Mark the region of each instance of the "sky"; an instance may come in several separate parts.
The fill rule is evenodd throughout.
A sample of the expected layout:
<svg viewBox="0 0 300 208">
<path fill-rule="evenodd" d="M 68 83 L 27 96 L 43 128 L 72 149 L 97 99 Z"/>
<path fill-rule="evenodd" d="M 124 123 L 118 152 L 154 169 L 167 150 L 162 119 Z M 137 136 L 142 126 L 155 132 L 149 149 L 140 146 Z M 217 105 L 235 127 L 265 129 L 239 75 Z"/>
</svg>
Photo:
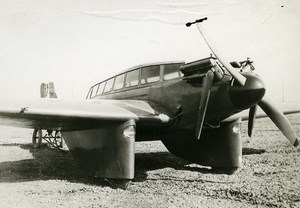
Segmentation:
<svg viewBox="0 0 300 208">
<path fill-rule="evenodd" d="M 148 63 L 166 61 L 192 61 L 204 58 L 211 54 L 196 27 L 185 28 L 185 23 L 204 17 L 208 17 L 207 21 L 203 23 L 203 27 L 220 52 L 229 60 L 245 60 L 248 56 L 254 61 L 256 72 L 263 78 L 269 95 L 275 102 L 300 102 L 300 64 L 299 60 L 300 32 L 300 3 L 296 0 L 191 0 L 187 1 L 179 0 L 126 0 L 121 1 L 97 0 L 0 0 L 0 94 L 2 99 L 19 98 L 39 98 L 40 83 L 54 81 L 58 97 L 66 99 L 84 99 L 91 85 L 133 66 Z"/>
</svg>

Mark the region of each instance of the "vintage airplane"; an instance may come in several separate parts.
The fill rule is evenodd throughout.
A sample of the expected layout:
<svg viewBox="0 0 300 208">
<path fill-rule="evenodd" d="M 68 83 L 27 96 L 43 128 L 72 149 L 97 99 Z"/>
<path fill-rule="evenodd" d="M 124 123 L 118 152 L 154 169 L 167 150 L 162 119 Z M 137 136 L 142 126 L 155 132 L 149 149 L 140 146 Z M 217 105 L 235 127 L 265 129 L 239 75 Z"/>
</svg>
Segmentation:
<svg viewBox="0 0 300 208">
<path fill-rule="evenodd" d="M 135 141 L 156 140 L 161 140 L 171 153 L 194 163 L 212 167 L 230 174 L 242 165 L 242 150 L 240 130 L 241 119 L 249 119 L 249 136 L 251 136 L 255 118 L 257 105 L 261 107 L 266 115 L 270 117 L 291 143 L 296 147 L 299 143 L 297 137 L 285 116 L 268 100 L 264 97 L 265 88 L 261 79 L 253 72 L 254 68 L 250 60 L 229 63 L 217 53 L 215 49 L 208 39 L 200 25 L 205 18 L 186 25 L 188 26 L 197 23 L 201 33 L 211 49 L 214 56 L 188 63 L 177 62 L 167 63 L 158 63 L 134 67 L 118 74 L 91 87 L 86 100 L 78 101 L 69 101 L 58 99 L 42 99 L 35 101 L 23 101 L 17 104 L 4 101 L 0 102 L 0 124 L 28 128 L 61 131 L 67 145 L 78 165 L 94 176 L 108 179 L 115 187 L 126 188 L 130 179 L 134 178 Z M 251 109 L 248 116 L 237 114 L 247 109 Z"/>
</svg>

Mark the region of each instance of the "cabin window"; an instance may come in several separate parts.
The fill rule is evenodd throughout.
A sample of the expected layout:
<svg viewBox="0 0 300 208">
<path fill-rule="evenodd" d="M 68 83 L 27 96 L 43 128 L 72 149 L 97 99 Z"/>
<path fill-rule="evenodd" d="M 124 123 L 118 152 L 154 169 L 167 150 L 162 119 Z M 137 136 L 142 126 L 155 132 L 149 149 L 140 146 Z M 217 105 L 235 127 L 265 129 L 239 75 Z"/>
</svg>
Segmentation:
<svg viewBox="0 0 300 208">
<path fill-rule="evenodd" d="M 141 73 L 141 82 L 142 84 L 146 84 L 155 82 L 159 81 L 160 77 L 160 66 L 158 65 L 156 66 L 150 66 L 142 68 Z"/>
<path fill-rule="evenodd" d="M 99 85 L 100 84 L 96 85 L 92 88 L 91 98 L 95 97 L 97 95 L 98 87 L 99 89 Z"/>
<path fill-rule="evenodd" d="M 138 82 L 139 78 L 139 70 L 137 69 L 138 70 L 131 71 L 127 73 L 125 84 L 125 87 L 129 87 L 138 85 L 139 81 Z"/>
<path fill-rule="evenodd" d="M 115 90 L 122 89 L 124 85 L 125 74 L 124 74 L 117 76 L 115 80 L 114 89 Z"/>
<path fill-rule="evenodd" d="M 103 83 L 99 83 L 101 84 L 99 85 L 97 95 L 99 95 L 103 93 L 105 82 L 101 82 Z"/>
<path fill-rule="evenodd" d="M 179 67 L 183 64 L 167 64 L 165 65 L 164 66 L 164 72 L 163 79 L 165 80 L 169 80 L 177 78 L 182 76 L 181 72 Z"/>
<path fill-rule="evenodd" d="M 87 97 L 86 95 L 86 99 L 90 99 L 91 97 L 92 86 L 88 92 Z"/>
<path fill-rule="evenodd" d="M 112 91 L 113 88 L 114 78 L 110 78 L 112 79 L 107 80 L 104 90 L 104 93 Z"/>
</svg>

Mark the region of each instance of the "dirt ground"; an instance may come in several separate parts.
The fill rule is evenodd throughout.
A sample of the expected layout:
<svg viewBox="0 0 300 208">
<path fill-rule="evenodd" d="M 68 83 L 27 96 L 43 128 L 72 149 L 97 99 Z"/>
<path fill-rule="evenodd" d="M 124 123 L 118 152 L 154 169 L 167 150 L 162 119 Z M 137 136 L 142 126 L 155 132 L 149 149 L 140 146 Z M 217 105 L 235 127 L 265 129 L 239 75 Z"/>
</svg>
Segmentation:
<svg viewBox="0 0 300 208">
<path fill-rule="evenodd" d="M 0 127 L 0 207 L 45 207 L 49 208 L 58 207 L 164 207 L 274 207 L 300 207 L 300 148 L 293 148 L 269 119 L 258 119 L 256 122 L 254 136 L 250 140 L 243 131 L 243 161 L 244 167 L 240 169 L 233 175 L 215 174 L 211 172 L 209 168 L 189 163 L 170 154 L 160 142 L 145 142 L 136 144 L 136 163 L 135 178 L 130 184 L 128 190 L 111 189 L 105 181 L 100 181 L 88 176 L 77 167 L 69 152 L 64 152 L 44 146 L 37 150 L 32 148 L 31 143 L 32 130 L 3 127 Z M 288 116 L 298 135 L 300 135 L 300 114 Z M 243 130 L 246 131 L 246 123 L 243 123 Z"/>
</svg>

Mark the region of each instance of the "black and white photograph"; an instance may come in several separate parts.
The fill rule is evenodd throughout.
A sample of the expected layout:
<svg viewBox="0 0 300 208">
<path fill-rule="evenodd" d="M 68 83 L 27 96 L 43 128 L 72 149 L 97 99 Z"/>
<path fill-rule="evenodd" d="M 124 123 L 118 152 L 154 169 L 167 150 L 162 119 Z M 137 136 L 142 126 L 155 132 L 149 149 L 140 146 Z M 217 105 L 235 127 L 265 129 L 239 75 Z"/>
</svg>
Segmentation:
<svg viewBox="0 0 300 208">
<path fill-rule="evenodd" d="M 268 208 L 300 208 L 300 51 L 300 2 L 295 0 L 125 0 L 0 0 L 0 207 L 7 208 L 157 208 Z"/>
</svg>

